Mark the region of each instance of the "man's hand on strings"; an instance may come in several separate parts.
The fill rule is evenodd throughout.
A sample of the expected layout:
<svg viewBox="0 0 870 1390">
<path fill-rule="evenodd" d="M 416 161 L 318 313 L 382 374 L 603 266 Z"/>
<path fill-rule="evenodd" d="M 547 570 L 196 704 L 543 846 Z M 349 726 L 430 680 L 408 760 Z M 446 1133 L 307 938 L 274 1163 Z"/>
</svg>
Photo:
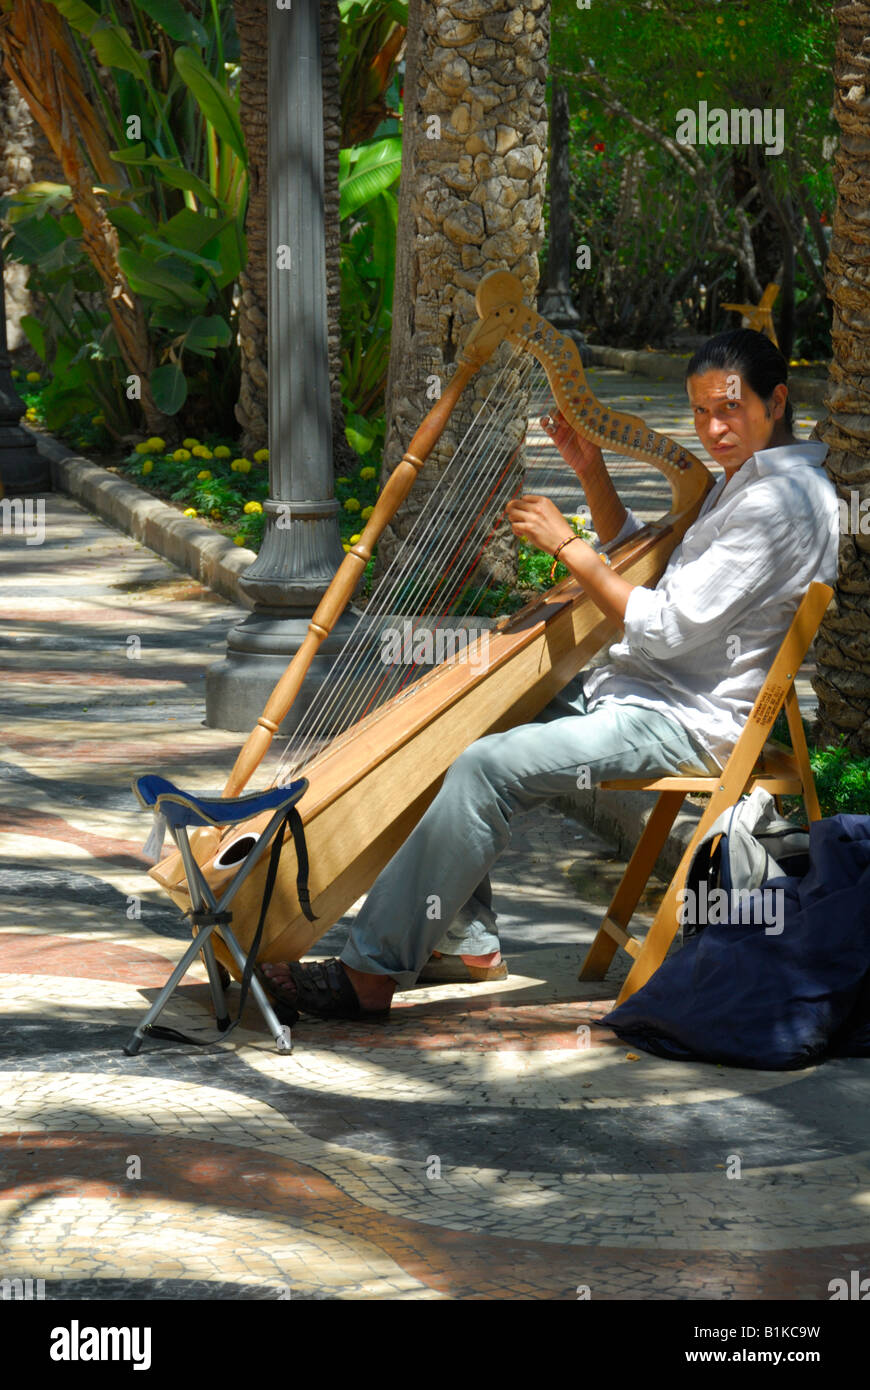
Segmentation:
<svg viewBox="0 0 870 1390">
<path fill-rule="evenodd" d="M 553 441 L 564 459 L 580 479 L 596 463 L 603 463 L 603 455 L 599 446 L 576 433 L 565 419 L 561 412 L 557 410 L 554 415 L 542 416 L 540 422 L 542 427 Z"/>
<path fill-rule="evenodd" d="M 510 502 L 505 510 L 514 534 L 535 547 L 551 554 L 563 541 L 575 535 L 573 528 L 551 500 L 543 496 L 528 494 Z"/>
</svg>

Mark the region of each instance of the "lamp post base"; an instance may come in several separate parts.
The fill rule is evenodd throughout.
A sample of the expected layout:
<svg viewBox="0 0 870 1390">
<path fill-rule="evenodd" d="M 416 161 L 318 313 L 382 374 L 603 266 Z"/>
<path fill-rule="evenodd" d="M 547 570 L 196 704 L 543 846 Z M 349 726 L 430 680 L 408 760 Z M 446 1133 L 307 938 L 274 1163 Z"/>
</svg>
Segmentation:
<svg viewBox="0 0 870 1390">
<path fill-rule="evenodd" d="M 310 610 L 277 614 L 256 609 L 229 633 L 226 658 L 207 670 L 206 679 L 206 724 L 210 727 L 247 733 L 254 727 L 278 681 L 309 631 Z M 306 710 L 316 699 L 323 682 L 356 622 L 356 615 L 345 613 L 340 618 L 311 663 L 303 685 L 289 713 L 279 728 L 279 736 L 288 736 L 297 726 Z"/>
<path fill-rule="evenodd" d="M 7 497 L 31 495 L 51 491 L 52 486 L 49 461 L 38 449 L 32 435 L 20 426 L 0 423 L 0 481 Z"/>
</svg>

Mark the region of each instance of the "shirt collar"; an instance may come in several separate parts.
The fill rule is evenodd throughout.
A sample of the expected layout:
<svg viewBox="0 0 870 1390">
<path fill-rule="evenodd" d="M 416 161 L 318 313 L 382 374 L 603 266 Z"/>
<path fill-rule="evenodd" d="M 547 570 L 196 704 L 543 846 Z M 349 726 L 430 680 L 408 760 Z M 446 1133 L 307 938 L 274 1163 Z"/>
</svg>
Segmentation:
<svg viewBox="0 0 870 1390">
<path fill-rule="evenodd" d="M 828 446 L 822 442 L 811 441 L 770 448 L 758 452 L 752 456 L 756 463 L 758 476 L 764 476 L 796 466 L 804 466 L 821 467 L 828 452 Z"/>
<path fill-rule="evenodd" d="M 716 504 L 726 492 L 730 498 L 737 491 L 759 477 L 769 476 L 799 466 L 821 467 L 828 452 L 828 446 L 822 442 L 812 441 L 779 446 L 759 451 L 750 456 L 736 473 L 728 481 L 721 477 L 706 498 L 705 511 Z"/>
</svg>

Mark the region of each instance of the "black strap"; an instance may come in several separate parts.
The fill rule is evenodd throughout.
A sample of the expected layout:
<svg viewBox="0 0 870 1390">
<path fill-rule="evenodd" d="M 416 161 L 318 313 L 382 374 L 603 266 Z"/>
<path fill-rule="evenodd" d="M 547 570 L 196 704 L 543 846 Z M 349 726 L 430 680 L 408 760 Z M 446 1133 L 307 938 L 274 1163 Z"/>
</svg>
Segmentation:
<svg viewBox="0 0 870 1390">
<path fill-rule="evenodd" d="M 192 1038 L 176 1030 L 153 1024 L 144 1030 L 149 1036 L 170 1041 L 177 1041 L 198 1046 L 210 1046 L 216 1041 L 224 1041 L 237 1026 L 241 1020 L 256 962 L 266 918 L 273 894 L 286 828 L 292 833 L 297 856 L 297 894 L 303 914 L 312 922 L 317 920 L 311 908 L 308 886 L 309 862 L 302 820 L 295 806 L 291 806 L 277 829 L 273 839 L 258 924 L 246 959 L 241 984 L 238 1017 L 215 1039 L 200 1039 Z M 220 923 L 232 921 L 232 913 L 212 913 L 202 911 L 188 913 L 193 922 L 201 922 L 204 926 L 213 921 Z"/>
<path fill-rule="evenodd" d="M 308 887 L 309 862 L 303 824 L 298 811 L 294 805 L 289 811 L 287 819 L 292 833 L 296 852 L 298 869 L 296 882 L 297 896 L 303 913 L 309 921 L 314 922 L 318 919 L 312 911 Z"/>
</svg>

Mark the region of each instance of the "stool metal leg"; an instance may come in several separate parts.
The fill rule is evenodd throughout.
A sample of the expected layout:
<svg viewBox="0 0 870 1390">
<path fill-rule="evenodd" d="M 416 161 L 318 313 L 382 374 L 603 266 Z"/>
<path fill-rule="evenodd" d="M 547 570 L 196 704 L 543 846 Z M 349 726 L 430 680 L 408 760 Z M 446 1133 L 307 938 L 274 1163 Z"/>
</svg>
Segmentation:
<svg viewBox="0 0 870 1390">
<path fill-rule="evenodd" d="M 206 966 L 219 1031 L 224 1032 L 231 1024 L 211 939 L 211 932 L 216 928 L 243 974 L 247 958 L 226 922 L 199 923 L 199 928 L 185 954 L 175 967 L 168 981 L 123 1050 L 130 1057 L 140 1050 L 148 1029 L 154 1023 L 197 955 L 201 952 Z M 260 838 L 257 848 L 251 853 L 227 890 L 218 901 L 195 861 L 184 825 L 171 830 L 184 862 L 194 912 L 228 913 L 229 903 L 268 845 L 282 818 L 283 810 L 278 810 Z M 289 1026 L 281 1024 L 259 980 L 253 976 L 250 981 L 251 993 L 275 1042 L 277 1051 L 284 1054 L 292 1053 L 292 1034 Z"/>
<path fill-rule="evenodd" d="M 135 1030 L 128 1045 L 123 1048 L 125 1054 L 131 1056 L 138 1053 L 146 1035 L 147 1028 L 153 1024 L 168 1002 L 172 994 L 187 972 L 205 943 L 204 938 L 209 937 L 214 927 L 207 927 L 194 938 L 184 955 L 177 964 L 165 985 L 139 1025 Z"/>
<path fill-rule="evenodd" d="M 229 1027 L 230 1019 L 223 987 L 210 935 L 203 942 L 202 953 L 208 975 L 215 1012 L 217 1027 L 222 1033 Z"/>
<path fill-rule="evenodd" d="M 256 976 L 252 976 L 250 983 L 251 992 L 259 1008 L 267 1027 L 275 1040 L 276 1050 L 280 1053 L 292 1053 L 292 1035 L 290 1027 L 280 1023 L 264 990 Z M 224 925 L 220 934 L 225 944 L 232 954 L 240 970 L 244 970 L 246 957 L 230 928 Z"/>
</svg>

